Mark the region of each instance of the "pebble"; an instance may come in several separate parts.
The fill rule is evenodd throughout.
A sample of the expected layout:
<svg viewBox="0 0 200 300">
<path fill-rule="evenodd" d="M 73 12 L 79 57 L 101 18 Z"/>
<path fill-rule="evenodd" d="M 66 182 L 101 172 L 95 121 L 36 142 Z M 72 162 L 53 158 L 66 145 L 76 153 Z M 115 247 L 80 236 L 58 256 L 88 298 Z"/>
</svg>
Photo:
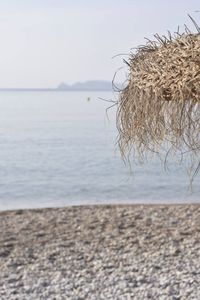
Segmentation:
<svg viewBox="0 0 200 300">
<path fill-rule="evenodd" d="M 0 300 L 8 300 L 27 300 L 50 299 L 95 300 L 99 299 L 112 300 L 141 300 L 150 299 L 173 300 L 200 299 L 200 205 L 149 205 L 89 206 L 0 212 Z"/>
</svg>

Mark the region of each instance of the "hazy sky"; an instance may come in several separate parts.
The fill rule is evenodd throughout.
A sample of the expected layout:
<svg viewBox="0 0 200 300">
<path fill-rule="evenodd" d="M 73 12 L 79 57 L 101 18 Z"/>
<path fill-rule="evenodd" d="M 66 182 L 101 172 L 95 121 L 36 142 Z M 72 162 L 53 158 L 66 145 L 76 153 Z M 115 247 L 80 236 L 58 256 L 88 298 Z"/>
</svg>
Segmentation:
<svg viewBox="0 0 200 300">
<path fill-rule="evenodd" d="M 129 52 L 131 48 L 144 43 L 144 37 L 150 37 L 157 32 L 163 34 L 169 29 L 173 31 L 177 29 L 178 25 L 191 24 L 187 16 L 189 12 L 200 24 L 200 13 L 194 12 L 200 9 L 200 0 L 170 0 L 166 1 L 146 0 L 103 0 L 99 1 L 85 0 L 0 0 L 0 87 L 55 87 L 62 81 L 69 83 L 94 79 L 102 79 L 111 80 L 116 70 L 123 65 L 122 57 L 112 58 L 116 54 Z M 118 76 L 118 80 L 122 79 L 123 70 Z"/>
</svg>

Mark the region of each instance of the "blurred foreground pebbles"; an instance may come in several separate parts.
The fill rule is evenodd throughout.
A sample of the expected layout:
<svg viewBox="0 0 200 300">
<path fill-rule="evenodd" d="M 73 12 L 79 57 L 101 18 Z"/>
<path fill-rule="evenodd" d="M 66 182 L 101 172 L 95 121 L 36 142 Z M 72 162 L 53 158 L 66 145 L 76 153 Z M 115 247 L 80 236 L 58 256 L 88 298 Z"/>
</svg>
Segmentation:
<svg viewBox="0 0 200 300">
<path fill-rule="evenodd" d="M 0 300 L 25 299 L 74 299 L 122 299 L 164 299 L 168 300 L 189 299 L 200 299 L 200 205 L 132 205 L 122 206 L 93 206 L 71 207 L 51 209 L 25 210 L 0 212 L 0 264 L 1 268 L 0 277 Z"/>
</svg>

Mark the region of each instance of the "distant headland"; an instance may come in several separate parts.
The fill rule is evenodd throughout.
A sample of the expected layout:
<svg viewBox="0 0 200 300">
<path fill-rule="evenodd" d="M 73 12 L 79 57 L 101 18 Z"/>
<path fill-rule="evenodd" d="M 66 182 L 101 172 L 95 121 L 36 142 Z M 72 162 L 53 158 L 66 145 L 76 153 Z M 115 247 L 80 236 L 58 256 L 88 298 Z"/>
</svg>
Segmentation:
<svg viewBox="0 0 200 300">
<path fill-rule="evenodd" d="M 77 82 L 71 85 L 64 83 L 64 82 L 59 84 L 56 88 L 0 88 L 0 93 L 1 91 L 10 92 L 40 92 L 51 91 L 55 92 L 66 91 L 112 91 L 113 89 L 112 82 L 103 80 L 90 80 L 92 81 L 78 82 Z M 120 84 L 116 84 L 115 86 L 120 87 Z"/>
</svg>

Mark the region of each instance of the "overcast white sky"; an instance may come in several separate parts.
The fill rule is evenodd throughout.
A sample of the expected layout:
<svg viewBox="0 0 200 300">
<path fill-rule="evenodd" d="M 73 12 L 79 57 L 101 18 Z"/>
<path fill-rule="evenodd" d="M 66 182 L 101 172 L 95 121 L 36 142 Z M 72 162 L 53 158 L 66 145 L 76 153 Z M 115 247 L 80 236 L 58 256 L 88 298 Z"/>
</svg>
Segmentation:
<svg viewBox="0 0 200 300">
<path fill-rule="evenodd" d="M 191 24 L 187 16 L 189 12 L 200 24 L 200 13 L 194 12 L 200 9 L 200 0 L 171 0 L 165 1 L 151 0 L 103 0 L 99 1 L 91 0 L 11 0 L 0 0 L 0 87 L 55 87 L 62 81 L 69 83 L 94 79 L 112 80 L 115 70 L 122 66 L 122 57 L 112 58 L 116 54 L 129 52 L 131 48 L 144 43 L 144 37 L 150 37 L 157 32 L 162 34 L 166 33 L 167 29 L 174 31 L 178 25 Z M 122 75 L 119 74 L 118 80 L 122 80 Z"/>
</svg>

